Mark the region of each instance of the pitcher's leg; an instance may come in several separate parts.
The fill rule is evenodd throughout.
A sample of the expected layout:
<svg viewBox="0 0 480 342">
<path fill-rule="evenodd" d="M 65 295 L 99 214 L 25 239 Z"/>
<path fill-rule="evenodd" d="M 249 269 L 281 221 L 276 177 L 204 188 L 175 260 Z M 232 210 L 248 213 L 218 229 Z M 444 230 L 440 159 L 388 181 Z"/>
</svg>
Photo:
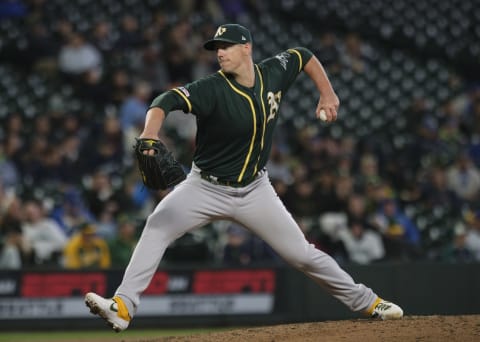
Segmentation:
<svg viewBox="0 0 480 342">
<path fill-rule="evenodd" d="M 280 256 L 293 266 L 302 271 L 353 311 L 360 311 L 368 309 L 377 299 L 377 295 L 369 288 L 362 284 L 355 283 L 351 276 L 342 269 L 335 260 L 325 253 L 308 243 L 303 233 L 274 191 L 268 180 L 264 180 L 259 186 L 246 197 L 237 211 L 236 220 L 244 225 L 270 245 Z"/>
<path fill-rule="evenodd" d="M 213 196 L 200 187 L 190 184 L 201 180 L 189 178 L 161 201 L 147 220 L 145 226 L 127 267 L 121 283 L 115 294 L 124 299 L 129 311 L 133 315 L 139 303 L 141 294 L 148 286 L 157 269 L 167 247 L 175 240 L 188 231 L 201 226 L 210 221 L 209 210 L 204 204 L 216 200 Z"/>
</svg>

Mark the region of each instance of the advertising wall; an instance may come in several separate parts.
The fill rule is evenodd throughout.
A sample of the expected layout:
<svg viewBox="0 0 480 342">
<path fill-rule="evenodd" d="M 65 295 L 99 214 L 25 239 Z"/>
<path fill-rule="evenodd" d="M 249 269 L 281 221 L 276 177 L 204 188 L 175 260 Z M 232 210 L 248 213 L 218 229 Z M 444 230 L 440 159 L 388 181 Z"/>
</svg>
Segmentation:
<svg viewBox="0 0 480 342">
<path fill-rule="evenodd" d="M 158 270 L 142 297 L 138 313 L 132 322 L 132 326 L 147 327 L 251 325 L 361 318 L 361 314 L 352 312 L 303 274 L 286 266 L 251 269 L 197 268 L 176 269 L 171 268 Z M 0 272 L 0 330 L 83 328 L 104 328 L 103 322 L 90 314 L 83 301 L 84 294 L 93 291 L 107 297 L 111 296 L 120 282 L 124 271 L 86 271 L 78 272 L 25 271 L 21 272 Z M 480 313 L 480 264 L 399 263 L 362 266 L 356 265 L 345 265 L 345 269 L 355 280 L 373 288 L 380 295 L 401 305 L 406 315 L 451 315 Z"/>
<path fill-rule="evenodd" d="M 156 273 L 150 285 L 142 296 L 142 303 L 136 317 L 150 316 L 215 315 L 270 314 L 273 310 L 276 281 L 276 272 L 271 269 L 254 270 L 194 270 L 178 272 L 170 271 L 160 271 Z M 86 318 L 92 317 L 85 306 L 83 299 L 85 293 L 92 291 L 104 296 L 111 296 L 120 280 L 121 272 L 12 272 L 0 274 L 0 320 L 11 320 L 45 318 Z"/>
</svg>

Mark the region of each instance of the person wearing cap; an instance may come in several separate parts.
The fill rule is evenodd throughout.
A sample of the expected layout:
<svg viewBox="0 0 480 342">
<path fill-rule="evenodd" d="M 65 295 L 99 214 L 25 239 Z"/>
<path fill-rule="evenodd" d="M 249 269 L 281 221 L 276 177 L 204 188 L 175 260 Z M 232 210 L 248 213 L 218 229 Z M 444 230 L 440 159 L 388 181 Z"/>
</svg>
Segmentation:
<svg viewBox="0 0 480 342">
<path fill-rule="evenodd" d="M 79 225 L 76 232 L 67 243 L 63 251 L 64 263 L 64 267 L 68 269 L 108 269 L 111 265 L 111 258 L 109 248 L 107 242 L 102 238 L 97 235 L 97 229 L 94 224 L 87 222 Z"/>
<path fill-rule="evenodd" d="M 274 130 L 278 120 L 280 105 L 288 90 L 302 71 L 306 73 L 320 94 L 318 104 L 311 112 L 329 124 L 337 119 L 339 100 L 320 61 L 305 46 L 288 49 L 257 63 L 252 59 L 253 39 L 248 29 L 238 24 L 225 24 L 219 26 L 213 38 L 204 43 L 204 48 L 215 53 L 220 67 L 218 72 L 162 93 L 153 100 L 146 114 L 144 129 L 139 138 L 159 139 L 159 132 L 166 116 L 175 109 L 194 114 L 197 123 L 196 146 L 191 169 L 186 179 L 165 196 L 149 216 L 121 283 L 112 298 L 104 298 L 92 292 L 86 294 L 85 301 L 91 312 L 100 316 L 117 332 L 127 328 L 140 303 L 140 296 L 149 284 L 168 246 L 177 238 L 189 231 L 217 219 L 227 219 L 242 225 L 269 244 L 277 254 L 294 267 L 302 271 L 352 310 L 384 319 L 400 318 L 404 313 L 399 306 L 383 300 L 368 287 L 357 283 L 328 255 L 309 244 L 299 227 L 278 197 L 268 178 L 266 167 L 272 145 Z"/>
</svg>

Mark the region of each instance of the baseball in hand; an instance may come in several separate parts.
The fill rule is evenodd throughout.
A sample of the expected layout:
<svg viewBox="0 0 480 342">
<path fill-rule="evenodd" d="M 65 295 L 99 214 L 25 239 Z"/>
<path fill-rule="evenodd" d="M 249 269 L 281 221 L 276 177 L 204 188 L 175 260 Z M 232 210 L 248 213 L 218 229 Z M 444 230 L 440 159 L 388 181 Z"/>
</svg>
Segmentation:
<svg viewBox="0 0 480 342">
<path fill-rule="evenodd" d="M 326 121 L 327 119 L 326 111 L 323 109 L 321 109 L 319 113 L 319 117 L 322 121 Z"/>
</svg>

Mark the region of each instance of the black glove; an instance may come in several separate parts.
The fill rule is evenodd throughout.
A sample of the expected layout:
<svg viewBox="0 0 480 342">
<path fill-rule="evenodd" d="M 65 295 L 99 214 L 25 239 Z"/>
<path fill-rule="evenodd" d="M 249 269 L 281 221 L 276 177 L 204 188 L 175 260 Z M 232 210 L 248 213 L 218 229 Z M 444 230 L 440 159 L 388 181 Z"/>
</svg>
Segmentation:
<svg viewBox="0 0 480 342">
<path fill-rule="evenodd" d="M 144 185 L 149 188 L 155 190 L 164 190 L 177 184 L 184 180 L 186 177 L 184 170 L 172 154 L 160 140 L 148 139 L 142 139 L 136 138 L 136 143 L 134 146 L 134 151 L 138 162 L 138 166 L 141 174 Z M 152 155 L 144 154 L 143 151 L 147 151 L 152 149 L 156 152 Z"/>
</svg>

